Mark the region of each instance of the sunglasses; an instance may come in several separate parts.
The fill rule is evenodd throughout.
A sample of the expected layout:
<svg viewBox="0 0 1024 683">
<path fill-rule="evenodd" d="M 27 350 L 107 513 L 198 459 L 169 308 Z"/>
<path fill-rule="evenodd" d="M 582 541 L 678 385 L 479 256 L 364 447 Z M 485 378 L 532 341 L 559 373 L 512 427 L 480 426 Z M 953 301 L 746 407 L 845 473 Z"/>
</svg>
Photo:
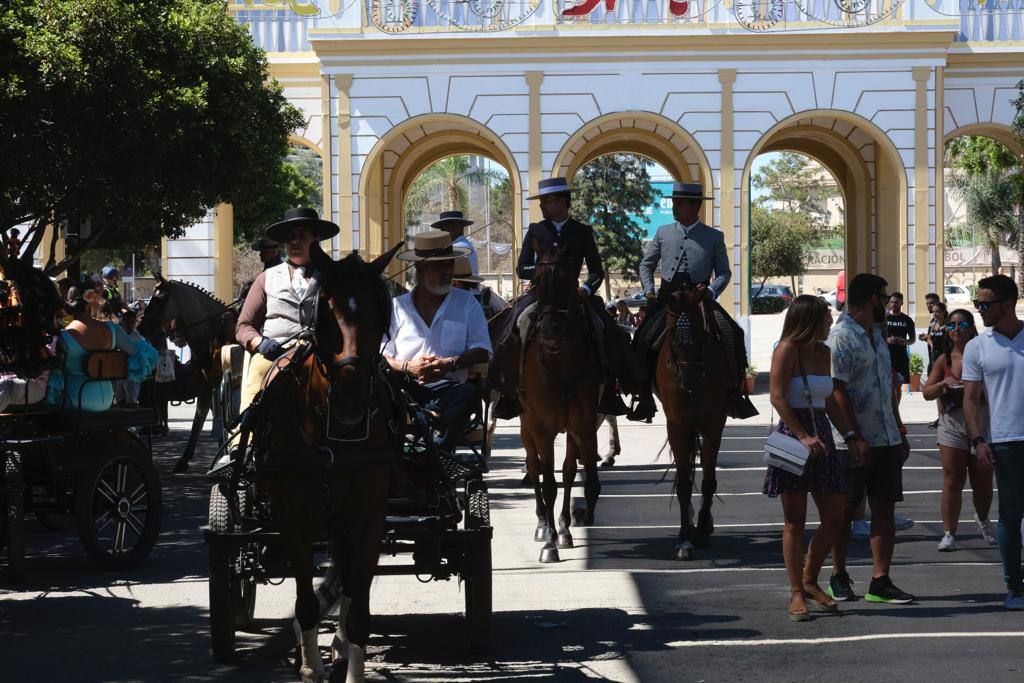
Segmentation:
<svg viewBox="0 0 1024 683">
<path fill-rule="evenodd" d="M 1009 301 L 1011 299 L 1000 299 L 998 300 L 982 301 L 978 300 L 974 300 L 973 303 L 974 307 L 980 312 L 986 312 L 991 306 Z"/>
<path fill-rule="evenodd" d="M 957 323 L 947 323 L 945 326 L 948 331 L 953 331 L 958 329 L 962 331 L 966 331 L 971 327 L 971 323 L 967 321 L 961 321 Z"/>
</svg>

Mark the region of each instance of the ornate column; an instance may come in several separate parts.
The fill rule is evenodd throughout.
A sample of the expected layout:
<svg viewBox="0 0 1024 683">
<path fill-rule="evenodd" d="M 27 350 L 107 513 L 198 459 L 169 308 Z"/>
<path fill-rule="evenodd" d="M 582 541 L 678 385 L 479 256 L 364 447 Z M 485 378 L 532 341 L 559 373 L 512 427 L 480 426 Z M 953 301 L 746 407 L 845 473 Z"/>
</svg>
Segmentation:
<svg viewBox="0 0 1024 683">
<path fill-rule="evenodd" d="M 729 287 L 723 292 L 719 300 L 722 306 L 734 315 L 746 315 L 747 311 L 749 260 L 746 253 L 746 246 L 749 236 L 744 236 L 741 230 L 739 239 L 740 255 L 737 261 L 733 250 L 736 245 L 735 178 L 734 119 L 733 86 L 736 79 L 736 69 L 719 69 L 718 76 L 722 89 L 721 93 L 720 206 L 720 224 L 733 273 Z M 713 208 L 710 216 L 713 221 Z"/>
</svg>

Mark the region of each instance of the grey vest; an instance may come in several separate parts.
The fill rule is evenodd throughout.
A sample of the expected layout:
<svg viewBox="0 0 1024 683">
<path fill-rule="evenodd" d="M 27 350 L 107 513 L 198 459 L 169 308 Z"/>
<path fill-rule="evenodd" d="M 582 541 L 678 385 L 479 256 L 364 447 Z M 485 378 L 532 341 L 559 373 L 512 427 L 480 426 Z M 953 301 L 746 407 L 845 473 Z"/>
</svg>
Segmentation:
<svg viewBox="0 0 1024 683">
<path fill-rule="evenodd" d="M 265 271 L 266 314 L 261 335 L 282 342 L 299 333 L 304 327 L 312 324 L 317 298 L 318 285 L 312 281 L 301 301 L 291 287 L 291 276 L 288 263 L 282 263 Z"/>
</svg>

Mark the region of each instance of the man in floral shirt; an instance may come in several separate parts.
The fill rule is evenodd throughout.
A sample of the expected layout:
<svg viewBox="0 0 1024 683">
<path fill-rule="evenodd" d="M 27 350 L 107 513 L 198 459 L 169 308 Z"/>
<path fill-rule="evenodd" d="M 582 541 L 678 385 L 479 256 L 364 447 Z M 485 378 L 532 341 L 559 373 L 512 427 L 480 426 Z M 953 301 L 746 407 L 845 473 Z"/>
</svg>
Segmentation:
<svg viewBox="0 0 1024 683">
<path fill-rule="evenodd" d="M 842 439 L 848 444 L 851 462 L 847 477 L 849 488 L 846 503 L 846 519 L 833 553 L 834 568 L 828 593 L 838 600 L 851 600 L 855 598 L 845 564 L 852 519 L 866 489 L 871 509 L 871 544 L 873 560 L 872 580 L 865 598 L 872 602 L 904 604 L 912 602 L 915 598 L 894 586 L 888 575 L 895 539 L 894 504 L 903 499 L 902 482 L 902 466 L 910 451 L 893 393 L 893 382 L 889 349 L 881 329 L 885 321 L 886 281 L 876 275 L 859 274 L 850 282 L 847 293 L 847 309 L 830 332 L 827 343 L 832 352 L 832 371 L 836 401 L 848 424 Z"/>
</svg>

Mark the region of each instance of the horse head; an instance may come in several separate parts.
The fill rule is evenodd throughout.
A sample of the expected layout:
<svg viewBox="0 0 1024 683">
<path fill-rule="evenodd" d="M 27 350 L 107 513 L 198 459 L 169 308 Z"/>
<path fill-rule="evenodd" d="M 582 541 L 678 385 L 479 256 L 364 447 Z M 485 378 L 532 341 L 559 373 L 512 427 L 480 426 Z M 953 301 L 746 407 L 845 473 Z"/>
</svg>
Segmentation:
<svg viewBox="0 0 1024 683">
<path fill-rule="evenodd" d="M 173 334 L 175 325 L 182 315 L 182 302 L 176 294 L 175 283 L 164 278 L 161 273 L 157 273 L 157 285 L 139 321 L 138 330 L 143 337 L 151 341 L 161 332 L 169 335 Z"/>
<path fill-rule="evenodd" d="M 370 402 L 370 381 L 380 357 L 381 343 L 391 324 L 392 297 L 382 276 L 392 258 L 403 245 L 398 245 L 374 260 L 366 263 L 356 251 L 339 261 L 333 261 L 315 242 L 311 249 L 311 263 L 317 272 L 322 294 L 318 315 L 317 338 L 318 355 L 326 367 L 328 385 L 330 389 L 332 414 L 341 424 L 353 425 L 362 419 Z"/>
<path fill-rule="evenodd" d="M 571 332 L 578 327 L 578 322 L 582 314 L 582 305 L 577 295 L 578 283 L 575 274 L 570 271 L 566 247 L 544 247 L 534 240 L 533 247 L 537 255 L 536 268 L 533 284 L 537 291 L 537 321 L 536 326 L 537 338 L 544 352 L 550 354 L 558 354 L 567 342 Z"/>
<path fill-rule="evenodd" d="M 703 299 L 703 295 L 706 290 L 698 289 L 696 284 L 687 283 L 683 283 L 676 288 L 673 292 L 667 295 L 666 303 L 670 312 L 677 316 L 680 314 L 685 313 L 693 317 L 699 313 L 699 306 Z"/>
</svg>

